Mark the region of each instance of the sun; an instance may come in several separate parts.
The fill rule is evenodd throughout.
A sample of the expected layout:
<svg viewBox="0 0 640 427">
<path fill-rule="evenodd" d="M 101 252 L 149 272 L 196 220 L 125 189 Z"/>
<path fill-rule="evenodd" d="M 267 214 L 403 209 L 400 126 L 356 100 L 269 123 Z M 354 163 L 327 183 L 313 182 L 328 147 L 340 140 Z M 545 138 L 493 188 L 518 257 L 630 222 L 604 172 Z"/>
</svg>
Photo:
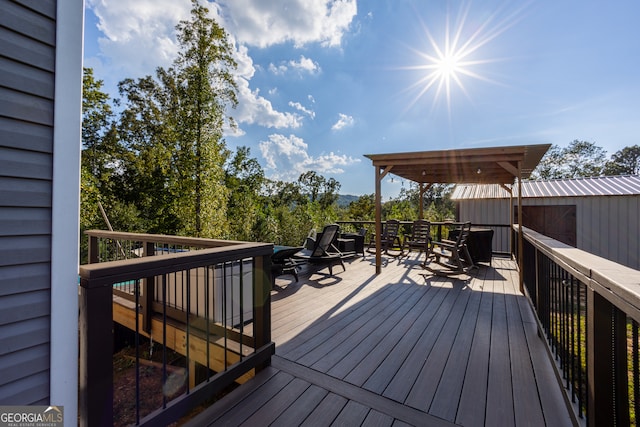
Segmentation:
<svg viewBox="0 0 640 427">
<path fill-rule="evenodd" d="M 456 77 L 456 72 L 461 70 L 462 65 L 459 65 L 460 59 L 454 54 L 447 54 L 447 55 L 434 62 L 434 64 L 439 73 L 441 77 L 446 78 Z"/>
<path fill-rule="evenodd" d="M 420 98 L 429 92 L 435 92 L 433 103 L 434 107 L 440 99 L 445 98 L 448 112 L 451 116 L 452 92 L 459 89 L 467 98 L 471 98 L 466 87 L 472 79 L 499 84 L 481 73 L 481 65 L 501 60 L 499 59 L 482 58 L 482 48 L 488 44 L 509 28 L 514 25 L 521 10 L 505 14 L 501 20 L 497 18 L 505 11 L 499 10 L 494 12 L 485 20 L 471 29 L 467 21 L 471 4 L 469 3 L 462 8 L 454 25 L 450 24 L 450 15 L 447 13 L 444 33 L 438 42 L 426 25 L 422 25 L 429 47 L 427 51 L 420 51 L 412 49 L 417 55 L 420 64 L 404 68 L 421 71 L 422 75 L 409 89 L 419 88 L 418 94 L 410 105 L 415 104 Z"/>
</svg>

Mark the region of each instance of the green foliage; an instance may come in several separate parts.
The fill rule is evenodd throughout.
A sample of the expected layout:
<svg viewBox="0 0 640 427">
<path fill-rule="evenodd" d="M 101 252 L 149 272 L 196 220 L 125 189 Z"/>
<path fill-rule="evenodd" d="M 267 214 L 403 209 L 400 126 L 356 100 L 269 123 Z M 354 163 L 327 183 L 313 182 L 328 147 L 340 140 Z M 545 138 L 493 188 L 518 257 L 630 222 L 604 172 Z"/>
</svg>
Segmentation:
<svg viewBox="0 0 640 427">
<path fill-rule="evenodd" d="M 239 147 L 234 156 L 225 166 L 225 184 L 229 194 L 227 210 L 228 216 L 229 237 L 235 240 L 252 241 L 260 240 L 263 235 L 260 229 L 263 225 L 264 216 L 261 211 L 263 203 L 260 193 L 265 181 L 263 170 L 256 159 L 250 157 L 250 150 L 246 147 Z M 266 236 L 271 236 L 272 232 L 265 232 Z"/>
<path fill-rule="evenodd" d="M 237 106 L 237 87 L 231 71 L 237 67 L 232 55 L 232 47 L 227 40 L 226 32 L 213 20 L 208 17 L 208 9 L 200 5 L 197 0 L 192 0 L 191 21 L 181 21 L 177 28 L 177 38 L 181 48 L 178 58 L 170 71 L 173 75 L 172 85 L 167 88 L 176 90 L 178 103 L 176 128 L 180 136 L 175 158 L 180 178 L 176 197 L 175 214 L 180 217 L 185 234 L 206 237 L 226 237 L 228 233 L 226 220 L 228 191 L 224 184 L 224 164 L 229 154 L 222 138 L 223 126 L 227 123 L 233 124 L 233 119 L 224 115 L 226 108 Z"/>
<path fill-rule="evenodd" d="M 337 202 L 338 198 L 338 192 L 340 188 L 340 183 L 333 178 L 328 179 L 328 180 L 314 171 L 309 171 L 300 175 L 298 181 L 302 194 L 307 194 L 312 203 L 318 202 L 321 208 L 327 209 Z"/>
<path fill-rule="evenodd" d="M 315 172 L 311 171 L 301 175 L 297 182 L 271 181 L 265 180 L 262 199 L 264 215 L 260 215 L 256 225 L 255 235 L 258 241 L 270 241 L 277 244 L 290 245 L 301 245 L 311 229 L 321 230 L 327 224 L 335 222 L 338 218 L 336 202 L 337 194 L 340 184 L 332 178 L 328 180 Z"/>
<path fill-rule="evenodd" d="M 310 230 L 317 227 L 314 223 L 305 206 L 297 206 L 292 209 L 282 205 L 274 208 L 274 218 L 278 225 L 276 234 L 272 242 L 279 245 L 297 246 L 303 244 L 305 238 L 308 234 Z"/>
<path fill-rule="evenodd" d="M 606 163 L 604 170 L 604 175 L 636 175 L 640 174 L 640 145 L 633 145 L 635 146 L 625 147 L 612 155 L 611 160 Z"/>
<path fill-rule="evenodd" d="M 360 197 L 355 201 L 349 204 L 348 208 L 346 212 L 346 219 L 351 220 L 359 220 L 370 221 L 375 220 L 375 194 L 370 194 L 368 195 L 364 195 Z"/>
<path fill-rule="evenodd" d="M 543 157 L 538 165 L 531 175 L 531 179 L 550 179 L 571 178 L 599 176 L 603 173 L 606 161 L 606 151 L 600 147 L 591 142 L 586 141 L 574 140 L 566 147 L 552 146 Z"/>
<path fill-rule="evenodd" d="M 233 126 L 233 120 L 225 115 L 226 108 L 237 106 L 236 87 L 231 71 L 236 67 L 226 33 L 218 24 L 207 16 L 207 9 L 194 0 L 190 21 L 181 21 L 176 28 L 180 49 L 177 60 L 170 69 L 157 68 L 155 78 L 148 76 L 137 80 L 127 79 L 118 84 L 124 102 L 119 125 L 120 138 L 128 154 L 122 161 L 127 185 L 122 189 L 126 199 L 138 207 L 149 228 L 149 232 L 223 238 L 228 237 L 227 208 L 229 191 L 225 184 L 225 164 L 230 154 L 222 137 L 223 127 L 227 125 Z"/>
<path fill-rule="evenodd" d="M 401 193 L 398 197 L 383 204 L 382 209 L 382 215 L 383 219 L 413 220 L 418 218 L 418 204 L 406 197 L 406 194 Z"/>
<path fill-rule="evenodd" d="M 454 204 L 449 198 L 454 185 L 444 184 L 435 184 L 423 193 L 423 218 L 432 221 L 441 221 L 445 219 L 454 217 Z M 413 186 L 408 189 L 403 188 L 399 194 L 398 197 L 387 202 L 382 207 L 382 219 L 416 220 L 419 216 L 419 204 L 420 198 L 418 186 Z"/>
</svg>

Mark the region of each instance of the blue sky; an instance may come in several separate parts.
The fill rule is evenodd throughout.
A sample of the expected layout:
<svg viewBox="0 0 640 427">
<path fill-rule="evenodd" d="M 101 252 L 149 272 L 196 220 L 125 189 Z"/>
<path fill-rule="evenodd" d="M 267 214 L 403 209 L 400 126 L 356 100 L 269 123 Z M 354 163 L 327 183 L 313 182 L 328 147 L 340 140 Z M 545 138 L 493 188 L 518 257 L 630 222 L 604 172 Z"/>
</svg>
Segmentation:
<svg viewBox="0 0 640 427">
<path fill-rule="evenodd" d="M 207 4 L 213 16 L 226 29 L 235 47 L 240 106 L 230 114 L 238 121 L 238 130 L 225 136 L 228 147 L 248 146 L 262 165 L 268 178 L 293 180 L 309 169 L 341 182 L 341 193 L 358 195 L 374 193 L 374 170 L 365 154 L 549 143 L 564 146 L 576 139 L 594 142 L 610 155 L 624 147 L 640 143 L 640 25 L 640 4 L 637 0 L 525 1 L 365 0 L 220 0 Z M 157 66 L 169 67 L 177 52 L 174 27 L 181 20 L 189 18 L 190 0 L 86 0 L 85 62 L 104 83 L 104 89 L 115 98 L 118 81 L 153 74 Z M 406 182 L 386 179 L 383 185 L 383 198 L 395 195 Z"/>
</svg>

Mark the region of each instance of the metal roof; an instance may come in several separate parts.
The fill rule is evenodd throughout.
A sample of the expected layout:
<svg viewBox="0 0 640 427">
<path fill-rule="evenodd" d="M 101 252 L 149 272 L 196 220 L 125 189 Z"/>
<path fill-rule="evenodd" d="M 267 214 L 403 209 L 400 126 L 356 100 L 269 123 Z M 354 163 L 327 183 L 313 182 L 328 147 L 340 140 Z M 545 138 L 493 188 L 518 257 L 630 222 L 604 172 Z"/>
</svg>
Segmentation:
<svg viewBox="0 0 640 427">
<path fill-rule="evenodd" d="M 522 198 L 565 197 L 613 196 L 640 195 L 640 175 L 616 176 L 532 181 L 522 181 Z M 493 199 L 510 198 L 509 192 L 498 184 L 457 184 L 450 199 L 454 200 Z M 517 197 L 517 186 L 514 186 L 514 197 Z"/>
</svg>

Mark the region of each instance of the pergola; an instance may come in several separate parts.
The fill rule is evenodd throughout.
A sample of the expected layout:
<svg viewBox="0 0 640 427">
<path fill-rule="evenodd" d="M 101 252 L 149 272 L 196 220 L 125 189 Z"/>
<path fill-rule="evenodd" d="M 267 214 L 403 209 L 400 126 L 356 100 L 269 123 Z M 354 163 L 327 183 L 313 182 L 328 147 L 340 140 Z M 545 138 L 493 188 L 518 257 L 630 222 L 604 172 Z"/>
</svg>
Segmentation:
<svg viewBox="0 0 640 427">
<path fill-rule="evenodd" d="M 375 188 L 376 220 L 375 231 L 377 236 L 381 236 L 381 181 L 389 173 L 419 184 L 420 204 L 419 217 L 423 218 L 423 195 L 432 184 L 499 184 L 512 194 L 513 183 L 517 181 L 518 187 L 518 223 L 521 227 L 522 216 L 521 179 L 528 178 L 551 144 L 536 145 L 495 147 L 381 154 L 364 155 L 371 160 L 375 169 Z M 376 275 L 381 273 L 381 250 L 379 238 L 376 242 Z M 522 233 L 518 233 L 518 251 L 522 254 Z M 522 289 L 522 274 L 519 282 Z M 521 272 L 523 265 L 519 265 Z"/>
</svg>

